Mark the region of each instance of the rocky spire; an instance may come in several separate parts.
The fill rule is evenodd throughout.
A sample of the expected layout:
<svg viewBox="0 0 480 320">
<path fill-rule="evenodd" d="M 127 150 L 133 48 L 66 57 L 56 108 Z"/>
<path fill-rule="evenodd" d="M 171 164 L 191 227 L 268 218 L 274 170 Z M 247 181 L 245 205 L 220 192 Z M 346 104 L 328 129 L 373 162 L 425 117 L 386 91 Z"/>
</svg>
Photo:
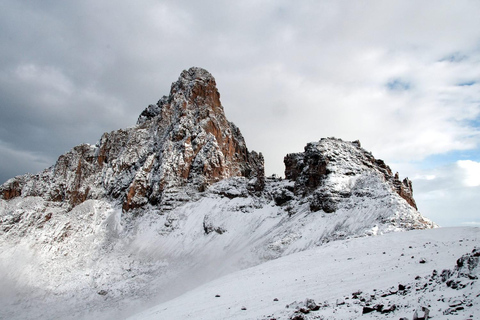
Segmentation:
<svg viewBox="0 0 480 320">
<path fill-rule="evenodd" d="M 69 203 L 72 207 L 88 199 L 112 198 L 121 201 L 123 209 L 127 211 L 147 205 L 166 205 L 168 196 L 185 187 L 201 191 L 209 185 L 222 179 L 234 176 L 241 176 L 252 179 L 252 189 L 257 191 L 263 188 L 264 181 L 263 156 L 254 152 L 249 152 L 239 129 L 226 119 L 214 78 L 208 71 L 194 67 L 182 72 L 178 80 L 172 84 L 169 96 L 165 96 L 155 105 L 148 106 L 140 115 L 136 127 L 119 130 L 104 134 L 96 146 L 84 145 L 78 146 L 60 157 L 54 166 L 36 175 L 19 176 L 6 182 L 0 189 L 0 196 L 5 199 L 21 196 L 41 196 L 48 200 L 65 202 Z"/>
</svg>

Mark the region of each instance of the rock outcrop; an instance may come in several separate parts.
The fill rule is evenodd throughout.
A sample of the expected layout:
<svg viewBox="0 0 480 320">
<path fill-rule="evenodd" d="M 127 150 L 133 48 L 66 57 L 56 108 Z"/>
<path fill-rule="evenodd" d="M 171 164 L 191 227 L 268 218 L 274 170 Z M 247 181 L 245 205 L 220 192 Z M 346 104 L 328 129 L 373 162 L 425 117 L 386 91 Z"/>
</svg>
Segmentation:
<svg viewBox="0 0 480 320">
<path fill-rule="evenodd" d="M 398 172 L 394 175 L 389 167 L 382 160 L 374 158 L 372 154 L 362 148 L 359 141 L 349 142 L 334 138 L 324 138 L 317 142 L 308 143 L 302 153 L 289 154 L 284 158 L 286 178 L 294 181 L 294 194 L 305 197 L 312 194 L 311 207 L 312 211 L 322 210 L 326 212 L 336 212 L 337 204 L 342 198 L 348 198 L 354 193 L 365 193 L 364 187 L 361 192 L 355 185 L 359 183 L 358 179 L 361 175 L 370 174 L 377 176 L 396 193 L 406 200 L 409 205 L 417 209 L 413 194 L 412 183 L 407 178 L 400 182 Z"/>
<path fill-rule="evenodd" d="M 164 204 L 167 209 L 170 196 L 185 187 L 203 192 L 208 185 L 229 177 L 238 176 L 250 178 L 253 191 L 263 190 L 264 180 L 263 156 L 255 152 L 249 152 L 239 129 L 226 119 L 214 77 L 204 69 L 194 67 L 182 72 L 178 80 L 172 84 L 169 96 L 165 96 L 155 105 L 148 106 L 141 114 L 135 127 L 119 130 L 104 134 L 96 146 L 84 144 L 76 147 L 60 157 L 54 166 L 37 175 L 25 175 L 11 179 L 0 187 L 0 194 L 3 199 L 7 200 L 20 196 L 42 196 L 45 200 L 67 202 L 72 208 L 88 199 L 113 199 L 122 203 L 123 210 L 127 211 L 149 205 Z"/>
</svg>

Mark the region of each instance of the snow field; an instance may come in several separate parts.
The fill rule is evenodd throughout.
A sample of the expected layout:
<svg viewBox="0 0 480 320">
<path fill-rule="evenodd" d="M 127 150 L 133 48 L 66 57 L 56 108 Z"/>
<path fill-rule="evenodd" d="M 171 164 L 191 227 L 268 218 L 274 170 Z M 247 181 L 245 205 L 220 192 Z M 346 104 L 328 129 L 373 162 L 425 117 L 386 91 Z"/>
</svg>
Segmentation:
<svg viewBox="0 0 480 320">
<path fill-rule="evenodd" d="M 424 277 L 432 274 L 433 270 L 453 269 L 457 259 L 480 245 L 480 230 L 476 228 L 441 228 L 436 229 L 395 233 L 374 237 L 336 241 L 317 248 L 293 254 L 244 270 L 233 273 L 215 280 L 186 293 L 179 297 L 129 318 L 131 320 L 172 319 L 288 319 L 294 311 L 284 306 L 310 298 L 320 303 L 326 300 L 331 306 L 358 291 L 371 293 L 414 282 L 416 277 Z M 432 303 L 430 298 L 436 296 L 438 291 L 414 296 L 415 301 L 403 301 L 411 308 L 403 308 L 390 315 L 371 313 L 361 319 L 411 317 L 415 309 L 421 307 L 422 302 Z M 328 308 L 318 313 L 318 320 L 322 314 L 328 319 L 337 319 L 356 318 L 362 316 L 362 309 L 360 305 L 351 307 L 353 311 L 349 312 Z M 450 296 L 464 294 L 451 289 Z M 474 311 L 480 309 L 477 296 Z M 475 282 L 476 293 L 479 293 L 480 286 Z M 311 311 L 310 318 L 315 319 L 315 315 Z"/>
</svg>

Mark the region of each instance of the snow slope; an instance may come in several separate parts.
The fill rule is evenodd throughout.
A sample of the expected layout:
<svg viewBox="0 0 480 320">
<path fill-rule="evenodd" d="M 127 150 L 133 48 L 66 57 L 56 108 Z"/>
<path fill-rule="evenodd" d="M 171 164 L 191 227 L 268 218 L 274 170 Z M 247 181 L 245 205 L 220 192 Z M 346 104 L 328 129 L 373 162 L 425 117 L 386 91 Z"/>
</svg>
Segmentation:
<svg viewBox="0 0 480 320">
<path fill-rule="evenodd" d="M 430 230 L 412 231 L 365 238 L 336 241 L 317 248 L 294 254 L 225 276 L 192 290 L 173 300 L 161 304 L 128 319 L 133 320 L 173 319 L 291 319 L 357 319 L 397 319 L 404 317 L 411 319 L 415 311 L 421 317 L 423 307 L 427 307 L 433 319 L 477 319 L 480 314 L 480 285 L 477 278 L 480 274 L 479 253 L 470 256 L 472 261 L 476 259 L 468 276 L 457 276 L 463 269 L 454 271 L 458 259 L 480 245 L 480 228 L 440 228 Z M 318 311 L 309 311 L 307 315 L 297 310 L 303 308 L 307 312 L 304 302 L 307 298 L 312 299 L 321 307 Z M 381 304 L 386 312 L 374 311 L 362 315 L 362 311 L 369 312 L 367 305 L 377 308 Z M 450 278 L 441 279 L 441 275 L 449 274 L 442 270 L 451 270 Z"/>
</svg>

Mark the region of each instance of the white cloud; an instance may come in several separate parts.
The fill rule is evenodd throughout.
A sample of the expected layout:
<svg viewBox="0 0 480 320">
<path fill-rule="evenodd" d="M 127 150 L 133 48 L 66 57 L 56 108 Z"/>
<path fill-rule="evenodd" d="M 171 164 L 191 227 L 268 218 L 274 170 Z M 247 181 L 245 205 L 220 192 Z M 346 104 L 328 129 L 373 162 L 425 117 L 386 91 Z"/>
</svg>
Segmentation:
<svg viewBox="0 0 480 320">
<path fill-rule="evenodd" d="M 480 162 L 476 162 L 471 160 L 458 160 L 457 163 L 458 167 L 462 169 L 464 172 L 464 177 L 463 182 L 465 186 L 471 187 L 475 187 L 480 186 Z"/>
<path fill-rule="evenodd" d="M 480 221 L 470 221 L 461 223 L 463 225 L 471 226 L 480 227 Z"/>
</svg>

